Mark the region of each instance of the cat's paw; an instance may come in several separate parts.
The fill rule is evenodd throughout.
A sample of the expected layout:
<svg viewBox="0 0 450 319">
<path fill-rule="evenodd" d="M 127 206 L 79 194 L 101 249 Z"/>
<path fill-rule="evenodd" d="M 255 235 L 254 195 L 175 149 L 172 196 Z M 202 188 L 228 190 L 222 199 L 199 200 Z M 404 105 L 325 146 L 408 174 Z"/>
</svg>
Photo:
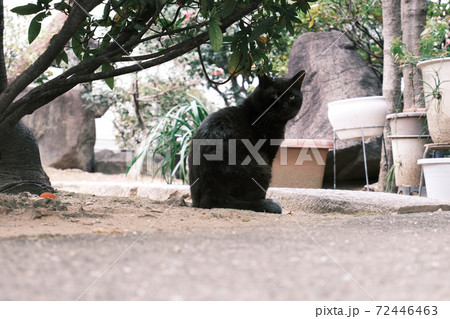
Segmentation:
<svg viewBox="0 0 450 319">
<path fill-rule="evenodd" d="M 278 201 L 271 199 L 264 199 L 263 202 L 263 210 L 268 213 L 279 214 L 283 213 L 282 212 L 282 207 Z"/>
</svg>

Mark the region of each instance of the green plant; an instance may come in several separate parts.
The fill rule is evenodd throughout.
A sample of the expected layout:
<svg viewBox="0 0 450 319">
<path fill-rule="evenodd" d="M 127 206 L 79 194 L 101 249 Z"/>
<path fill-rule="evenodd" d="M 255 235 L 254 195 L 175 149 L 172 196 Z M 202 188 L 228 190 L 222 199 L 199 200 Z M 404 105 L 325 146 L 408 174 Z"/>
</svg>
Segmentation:
<svg viewBox="0 0 450 319">
<path fill-rule="evenodd" d="M 191 95 L 192 102 L 177 105 L 168 111 L 161 119 L 159 123 L 152 127 L 147 138 L 147 142 L 144 148 L 133 160 L 127 170 L 127 174 L 140 157 L 145 156 L 153 162 L 155 162 L 155 157 L 159 154 L 163 156 L 163 160 L 153 172 L 153 177 L 160 172 L 167 183 L 172 183 L 177 174 L 186 183 L 188 178 L 187 169 L 187 159 L 191 140 L 194 133 L 201 123 L 208 115 L 206 108 L 198 99 Z"/>
<path fill-rule="evenodd" d="M 312 6 L 311 10 L 300 17 L 302 21 L 308 22 L 297 26 L 298 28 L 308 32 L 314 31 L 315 32 L 337 30 L 344 32 L 346 36 L 356 47 L 363 58 L 372 68 L 381 80 L 383 71 L 383 47 L 382 24 L 382 14 L 381 1 L 377 0 L 321 0 L 316 6 Z"/>
<path fill-rule="evenodd" d="M 390 193 L 396 192 L 395 191 L 396 186 L 395 183 L 395 164 L 393 164 L 390 168 L 386 176 L 386 187 L 385 192 Z"/>
<path fill-rule="evenodd" d="M 276 37 L 277 40 L 272 47 L 267 56 L 272 66 L 271 72 L 281 76 L 288 73 L 288 62 L 289 53 L 295 40 L 302 34 L 310 32 L 320 32 L 338 30 L 345 33 L 345 36 L 355 45 L 363 59 L 367 62 L 381 80 L 383 71 L 383 48 L 382 23 L 381 0 L 322 0 L 314 3 L 309 11 L 299 13 L 299 19 L 305 23 L 299 24 L 295 24 L 293 30 L 282 29 Z M 268 36 L 260 38 L 270 44 L 273 42 L 273 37 Z"/>
<path fill-rule="evenodd" d="M 390 48 L 391 54 L 401 68 L 405 85 L 403 94 L 404 100 L 404 108 L 416 110 L 430 107 L 430 102 L 436 103 L 440 107 L 442 81 L 437 77 L 423 81 L 423 77 L 416 65 L 422 61 L 450 57 L 450 46 L 448 42 L 450 19 L 448 15 L 450 8 L 450 3 L 446 2 L 445 3 L 428 1 L 427 4 L 428 7 L 426 25 L 420 36 L 417 47 L 414 51 L 409 49 L 403 41 L 401 37 L 395 38 Z"/>
<path fill-rule="evenodd" d="M 298 12 L 298 18 L 305 23 L 280 22 L 282 26 L 277 34 L 267 32 L 261 33 L 265 26 L 258 29 L 254 36 L 247 39 L 256 39 L 257 46 L 252 46 L 258 50 L 250 53 L 250 59 L 253 63 L 252 70 L 259 68 L 274 75 L 285 76 L 288 72 L 289 53 L 295 40 L 302 34 L 309 32 L 319 32 L 335 30 L 341 30 L 354 43 L 361 55 L 374 70 L 381 80 L 382 74 L 383 57 L 382 20 L 380 0 L 323 0 L 314 2 L 308 12 Z M 237 77 L 229 77 L 227 70 L 228 61 L 232 61 L 233 50 L 226 50 L 214 51 L 211 46 L 202 46 L 201 50 L 206 71 L 211 81 L 207 83 L 222 96 L 227 106 L 239 103 L 251 89 L 251 85 L 254 75 L 244 72 L 240 72 L 239 82 Z M 194 51 L 182 57 L 189 60 L 190 67 L 187 71 L 193 74 L 203 74 L 202 66 L 199 62 L 198 53 Z M 236 34 L 242 34 L 241 26 L 231 26 L 224 35 L 223 42 L 224 47 L 230 48 L 234 45 L 231 41 Z M 228 86 L 217 86 L 216 82 L 226 82 L 229 78 Z M 258 51 L 264 47 L 267 51 L 263 56 Z M 235 69 L 235 64 L 231 62 L 231 70 L 228 66 L 229 71 Z M 287 26 L 292 23 L 292 28 Z M 265 10 L 271 9 L 268 6 Z M 263 67 L 264 63 L 268 67 Z"/>
<path fill-rule="evenodd" d="M 428 4 L 427 22 L 419 43 L 419 55 L 417 55 L 407 49 L 405 44 L 400 37 L 396 38 L 391 47 L 391 53 L 402 67 L 415 66 L 418 62 L 435 58 L 450 57 L 450 46 L 445 44 L 445 40 L 448 36 L 450 21 L 450 17 L 448 13 L 450 9 L 450 3 L 435 3 L 430 1 Z"/>
<path fill-rule="evenodd" d="M 442 87 L 441 89 L 442 84 L 447 82 L 449 81 L 441 81 L 439 77 L 439 74 L 436 70 L 435 73 L 432 77 L 434 83 L 431 84 L 424 81 L 422 81 L 424 85 L 429 87 L 429 90 L 424 90 L 426 91 L 430 91 L 424 95 L 425 100 L 432 101 L 435 103 L 428 103 L 427 109 L 433 105 L 434 104 L 435 104 L 436 111 L 438 114 L 441 110 L 441 105 L 443 96 L 442 93 Z"/>
</svg>

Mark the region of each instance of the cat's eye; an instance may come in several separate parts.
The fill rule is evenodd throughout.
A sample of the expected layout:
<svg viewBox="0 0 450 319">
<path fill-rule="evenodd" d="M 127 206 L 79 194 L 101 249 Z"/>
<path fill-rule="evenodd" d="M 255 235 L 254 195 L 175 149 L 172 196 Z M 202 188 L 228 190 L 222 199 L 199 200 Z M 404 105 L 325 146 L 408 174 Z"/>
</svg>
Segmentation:
<svg viewBox="0 0 450 319">
<path fill-rule="evenodd" d="M 290 102 L 291 101 L 295 100 L 296 97 L 293 95 L 292 94 L 289 98 Z"/>
<path fill-rule="evenodd" d="M 277 100 L 279 97 L 279 95 L 277 94 L 275 94 L 271 97 L 275 100 Z"/>
</svg>

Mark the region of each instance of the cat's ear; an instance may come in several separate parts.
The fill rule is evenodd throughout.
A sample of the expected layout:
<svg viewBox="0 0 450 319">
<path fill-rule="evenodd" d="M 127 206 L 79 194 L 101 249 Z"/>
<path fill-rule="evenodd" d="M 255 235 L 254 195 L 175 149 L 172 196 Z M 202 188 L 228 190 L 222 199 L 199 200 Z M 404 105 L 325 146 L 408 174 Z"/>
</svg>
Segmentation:
<svg viewBox="0 0 450 319">
<path fill-rule="evenodd" d="M 295 75 L 291 78 L 291 84 L 293 84 L 295 83 L 299 89 L 300 89 L 305 76 L 305 72 L 306 71 L 302 70 Z"/>
<path fill-rule="evenodd" d="M 273 79 L 270 77 L 264 74 L 258 76 L 259 84 L 261 87 L 265 88 L 269 87 L 273 85 Z"/>
</svg>

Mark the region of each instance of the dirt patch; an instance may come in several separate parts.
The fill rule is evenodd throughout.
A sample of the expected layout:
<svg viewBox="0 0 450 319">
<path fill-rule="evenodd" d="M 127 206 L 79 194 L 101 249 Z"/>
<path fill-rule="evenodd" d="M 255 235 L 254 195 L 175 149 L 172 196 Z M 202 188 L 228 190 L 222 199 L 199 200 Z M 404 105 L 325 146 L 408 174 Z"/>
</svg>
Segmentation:
<svg viewBox="0 0 450 319">
<path fill-rule="evenodd" d="M 70 192 L 58 191 L 53 199 L 48 198 L 44 199 L 28 193 L 17 195 L 0 194 L 0 238 L 21 236 L 64 235 L 94 233 L 115 234 L 142 233 L 150 229 L 161 231 L 184 230 L 207 227 L 214 228 L 251 227 L 275 224 L 281 225 L 293 223 L 292 217 L 302 223 L 315 223 L 331 219 L 348 218 L 348 216 L 337 214 L 320 215 L 286 211 L 281 215 L 277 215 L 248 211 L 228 209 L 204 209 L 192 208 L 189 196 L 180 197 L 176 190 L 167 201 L 153 201 L 146 198 L 135 197 L 99 196 L 88 194 L 82 194 Z M 52 181 L 82 181 L 127 183 L 132 181 L 124 175 L 109 175 L 98 173 L 88 173 L 78 170 L 59 170 L 51 168 L 44 168 Z M 156 182 L 150 177 L 143 177 L 146 183 Z"/>
<path fill-rule="evenodd" d="M 229 209 L 216 209 L 210 210 L 193 208 L 185 205 L 184 201 L 176 200 L 165 202 L 157 202 L 142 198 L 107 197 L 65 192 L 58 192 L 54 199 L 45 199 L 29 194 L 14 195 L 0 194 L 0 237 L 32 236 L 47 235 L 65 235 L 85 233 L 124 233 L 141 233 L 151 228 L 162 231 L 181 230 L 188 230 L 192 228 L 211 227 L 249 227 L 274 223 L 292 223 L 292 219 L 286 214 L 276 215 Z M 319 217 L 301 214 L 301 220 L 324 219 Z"/>
</svg>

